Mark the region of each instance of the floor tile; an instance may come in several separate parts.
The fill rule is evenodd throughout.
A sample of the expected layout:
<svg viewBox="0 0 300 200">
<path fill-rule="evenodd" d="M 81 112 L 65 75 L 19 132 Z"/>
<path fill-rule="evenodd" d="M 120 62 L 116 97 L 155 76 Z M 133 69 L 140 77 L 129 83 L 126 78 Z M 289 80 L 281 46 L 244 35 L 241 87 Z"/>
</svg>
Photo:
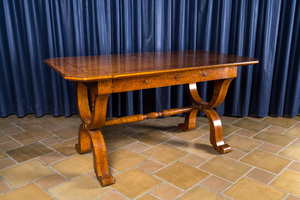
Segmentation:
<svg viewBox="0 0 300 200">
<path fill-rule="evenodd" d="M 240 128 L 230 125 L 224 124 L 222 126 L 223 134 L 224 138 L 225 137 L 236 131 L 240 129 Z M 200 129 L 202 129 L 209 132 L 210 130 L 210 126 L 208 125 L 205 126 Z"/>
<path fill-rule="evenodd" d="M 260 168 L 274 173 L 277 174 L 287 166 L 290 162 L 290 160 L 262 151 L 258 150 L 255 150 L 249 154 L 242 159 L 241 161 Z"/>
<path fill-rule="evenodd" d="M 227 181 L 216 176 L 213 175 L 207 178 L 203 181 L 202 180 L 201 185 L 206 186 L 208 188 L 218 192 L 221 193 L 232 184 L 231 182 Z"/>
<path fill-rule="evenodd" d="M 140 142 L 136 142 L 136 143 L 131 144 L 126 147 L 127 148 L 138 153 L 140 153 L 151 147 L 151 146 L 148 145 L 144 143 Z"/>
<path fill-rule="evenodd" d="M 159 121 L 160 123 L 174 125 L 172 126 L 177 126 L 178 124 L 183 123 L 185 118 L 181 116 L 168 116 L 170 117 L 156 118 L 155 121 Z"/>
<path fill-rule="evenodd" d="M 52 152 L 52 150 L 45 146 L 40 143 L 36 142 L 38 143 L 34 143 L 17 148 L 6 152 L 11 157 L 18 162 L 23 162 L 27 160 L 41 156 L 46 154 Z"/>
<path fill-rule="evenodd" d="M 182 162 L 183 160 L 183 162 L 191 165 L 195 167 L 196 167 L 207 161 L 206 159 L 200 157 L 193 154 L 191 154 L 181 159 Z"/>
<path fill-rule="evenodd" d="M 270 125 L 268 125 L 264 123 L 258 122 L 251 120 L 243 118 L 243 119 L 240 120 L 232 124 L 232 125 L 242 128 L 250 130 L 256 132 L 258 132 L 268 127 Z"/>
<path fill-rule="evenodd" d="M 165 144 L 171 145 L 172 146 L 178 148 L 188 144 L 189 142 L 180 138 L 176 137 L 172 137 L 172 138 L 166 141 Z"/>
<path fill-rule="evenodd" d="M 166 165 L 179 159 L 188 154 L 187 153 L 187 152 L 181 150 L 170 146 L 165 144 L 161 144 L 154 147 L 143 152 L 142 154 L 150 158 Z M 162 153 L 163 152 L 165 153 Z"/>
<path fill-rule="evenodd" d="M 237 135 L 233 134 L 226 138 L 226 143 L 230 145 L 232 147 L 240 150 L 245 152 L 249 152 L 261 144 L 259 141 L 244 137 Z"/>
<path fill-rule="evenodd" d="M 239 160 L 247 154 L 247 153 L 241 151 L 236 149 L 232 148 L 231 152 L 225 153 L 223 156 L 237 160 Z"/>
<path fill-rule="evenodd" d="M 263 121 L 265 118 L 257 117 L 255 115 L 249 114 L 250 115 L 244 118 L 246 119 L 259 122 Z"/>
<path fill-rule="evenodd" d="M 196 155 L 204 158 L 209 159 L 217 155 L 219 155 L 219 153 L 211 146 L 210 142 L 202 139 L 198 139 L 180 148 L 183 150 L 192 153 Z"/>
<path fill-rule="evenodd" d="M 300 173 L 300 163 L 298 159 L 300 144 L 299 130 L 300 124 L 300 118 L 279 118 L 289 125 L 294 124 L 288 128 L 279 126 L 277 121 L 268 123 L 269 118 L 254 118 L 250 117 L 236 118 L 226 116 L 221 118 L 224 127 L 225 143 L 232 145 L 232 152 L 223 155 L 214 150 L 209 141 L 209 125 L 207 117 L 197 117 L 196 129 L 182 133 L 176 126 L 184 121 L 184 117 L 172 117 L 149 120 L 133 123 L 109 126 L 102 128 L 109 154 L 125 149 L 124 153 L 120 151 L 113 162 L 121 172 L 109 166 L 111 174 L 115 177 L 133 169 L 141 172 L 146 179 L 138 175 L 136 180 L 136 174 L 132 173 L 136 183 L 126 186 L 130 191 L 132 187 L 137 187 L 138 194 L 133 191 L 134 199 L 143 200 L 153 200 L 164 199 L 163 195 L 172 194 L 171 199 L 185 198 L 189 199 L 219 199 L 226 198 L 222 192 L 230 191 L 233 186 L 232 182 L 219 175 L 201 169 L 202 166 L 220 157 L 231 161 L 229 165 L 224 160 L 219 168 L 230 167 L 237 162 L 252 168 L 242 175 L 234 184 L 238 184 L 243 179 L 248 179 L 255 183 L 250 188 L 253 199 L 257 199 L 255 191 L 263 191 L 261 184 L 265 187 L 268 195 L 269 188 L 286 193 L 284 200 L 293 200 L 300 199 L 296 194 L 297 190 L 287 184 L 293 181 L 293 186 L 298 187 L 298 177 Z M 0 175 L 0 196 L 22 188 L 27 184 L 34 184 L 51 196 L 47 190 L 58 188 L 84 175 L 95 182 L 91 190 L 101 189 L 93 168 L 92 151 L 82 155 L 78 155 L 75 150 L 75 145 L 77 141 L 78 128 L 81 123 L 78 114 L 68 118 L 48 115 L 38 118 L 31 114 L 21 118 L 11 115 L 6 118 L 0 118 L 0 124 L 4 121 L 12 122 L 13 126 L 0 131 L 3 140 L 0 140 L 0 173 L 4 172 L 18 184 L 23 181 L 17 188 L 13 188 L 4 176 Z M 49 146 L 50 152 L 34 155 L 34 159 L 25 157 L 43 149 L 28 145 L 23 146 L 12 137 L 26 131 L 30 132 L 38 129 L 45 130 L 52 135 L 36 142 L 47 148 Z M 266 132 L 293 139 L 290 143 L 279 146 L 272 142 L 254 139 L 255 136 L 261 137 Z M 108 186 L 109 191 L 90 199 L 112 199 L 116 200 L 133 199 Z M 179 181 L 189 189 L 185 190 L 165 179 L 164 184 L 157 174 L 164 169 L 167 177 L 175 178 L 174 182 Z M 53 171 L 51 166 L 71 158 L 70 163 L 62 164 L 62 168 L 74 179 L 70 180 L 58 171 Z M 132 138 L 136 135 L 142 135 L 140 131 L 148 131 L 145 140 L 153 142 L 154 146 Z M 19 164 L 7 153 L 13 151 L 19 158 L 32 159 Z M 78 183 L 78 187 L 71 187 L 66 190 L 60 189 L 71 195 L 84 185 Z M 188 186 L 185 182 L 198 176 L 199 170 L 205 178 L 201 178 Z M 159 181 L 152 187 L 145 186 L 148 178 Z M 156 155 L 158 161 L 143 154 L 143 152 L 151 152 L 150 148 Z M 180 162 L 184 166 L 170 171 L 169 168 Z M 73 160 L 76 156 L 86 156 L 85 161 Z M 39 163 L 30 166 L 22 165 L 34 160 Z M 259 142 L 259 146 L 248 147 L 253 141 Z M 273 186 L 276 180 L 282 182 L 283 186 Z M 36 174 L 45 169 L 50 169 L 49 173 Z M 184 156 L 176 156 L 178 150 L 184 152 Z M 172 192 L 172 188 L 184 192 L 179 194 Z M 276 141 L 282 143 L 282 137 L 276 139 L 270 137 Z M 91 187 L 87 186 L 84 191 L 90 191 Z M 290 171 L 292 175 L 286 175 L 286 171 Z M 128 139 L 135 142 L 127 144 Z M 167 162 L 169 166 L 159 162 Z M 249 197 L 241 196 L 241 200 Z M 252 185 L 247 182 L 244 186 Z M 155 137 L 151 137 L 153 132 L 158 132 L 154 133 Z M 191 172 L 190 168 L 197 170 Z M 193 194 L 197 197 L 187 196 Z M 117 178 L 114 185 L 118 184 Z M 73 131 L 67 127 L 72 127 Z M 72 171 L 74 167 L 77 171 Z M 124 180 L 128 178 L 124 175 Z M 129 179 L 125 181 L 133 182 Z"/>
<path fill-rule="evenodd" d="M 70 156 L 76 154 L 77 154 L 77 153 L 75 149 L 75 144 L 79 143 L 77 139 L 72 139 L 67 141 L 61 142 L 60 143 L 50 146 L 54 149 L 58 151 L 64 155 L 66 156 Z"/>
<path fill-rule="evenodd" d="M 15 200 L 20 199 L 29 200 L 42 200 L 40 199 L 47 200 L 52 200 L 53 198 L 42 189 L 40 187 L 33 183 L 30 183 L 30 184 L 23 186 L 14 190 L 12 190 L 8 192 L 1 195 L 0 196 L 0 200 Z"/>
<path fill-rule="evenodd" d="M 93 168 L 93 159 L 85 155 L 77 155 L 72 157 L 71 157 L 56 163 L 52 164 L 51 167 L 56 170 L 63 175 L 70 179 L 79 176 L 84 173 L 91 171 Z"/>
<path fill-rule="evenodd" d="M 218 156 L 213 158 L 209 161 L 200 166 L 200 169 L 202 169 L 209 172 L 221 177 L 229 181 L 233 182 L 237 180 L 251 169 L 251 167 L 235 160 L 233 160 L 229 158 L 221 156 Z"/>
<path fill-rule="evenodd" d="M 149 173 L 152 173 L 162 168 L 163 167 L 165 166 L 161 164 L 152 160 L 146 160 L 146 161 L 138 165 L 138 169 L 139 168 Z"/>
<path fill-rule="evenodd" d="M 0 152 L 0 159 L 2 159 L 6 157 L 6 155 L 4 153 Z"/>
<path fill-rule="evenodd" d="M 261 182 L 267 184 L 275 177 L 275 175 L 260 169 L 256 168 L 252 169 L 247 175 L 247 177 L 249 177 L 256 180 Z"/>
<path fill-rule="evenodd" d="M 285 135 L 291 136 L 294 137 L 300 138 L 300 126 L 296 126 L 294 127 L 286 132 L 285 131 Z"/>
<path fill-rule="evenodd" d="M 207 199 L 216 200 L 225 200 L 229 199 L 221 195 L 206 188 L 199 186 L 197 186 L 193 188 L 177 199 L 180 200 L 209 200 Z"/>
<path fill-rule="evenodd" d="M 292 145 L 289 146 L 279 153 L 279 155 L 292 159 L 298 161 L 300 161 L 300 146 Z"/>
<path fill-rule="evenodd" d="M 290 195 L 284 200 L 300 200 L 300 197 L 292 196 L 294 195 Z"/>
<path fill-rule="evenodd" d="M 51 164 L 52 163 L 60 160 L 65 158 L 64 156 L 56 152 L 51 152 L 53 153 L 50 153 L 40 157 L 39 160 L 40 160 L 47 165 Z"/>
<path fill-rule="evenodd" d="M 295 138 L 288 137 L 288 136 L 275 133 L 272 133 L 264 131 L 262 132 L 252 138 L 266 142 L 283 147 L 284 147 L 293 141 Z"/>
<path fill-rule="evenodd" d="M 289 128 L 297 123 L 297 121 L 294 121 L 296 120 L 280 117 L 266 117 L 262 122 L 274 125 L 280 126 L 285 128 Z"/>
<path fill-rule="evenodd" d="M 74 179 L 64 183 L 56 187 L 54 187 L 48 190 L 49 192 L 50 193 L 58 199 L 71 200 L 77 200 L 75 199 L 82 200 L 80 199 L 89 200 L 93 200 L 99 198 L 112 190 L 108 187 L 102 187 L 100 186 L 98 181 L 95 179 L 87 175 L 83 175 Z"/>
<path fill-rule="evenodd" d="M 117 132 L 126 136 L 131 136 L 136 134 L 140 132 L 132 128 L 127 127 L 125 128 L 120 130 Z"/>
<path fill-rule="evenodd" d="M 204 123 L 209 124 L 209 121 L 207 117 L 205 116 L 199 116 L 196 118 L 197 122 L 199 121 Z"/>
<path fill-rule="evenodd" d="M 173 125 L 160 123 L 158 119 L 150 120 L 149 119 L 147 120 L 136 122 L 129 123 L 123 124 L 129 127 L 137 130 L 138 131 L 144 131 L 150 129 L 164 131 L 166 131 L 175 127 Z"/>
<path fill-rule="evenodd" d="M 299 138 L 292 143 L 299 146 L 300 146 L 300 138 Z"/>
<path fill-rule="evenodd" d="M 1 170 L 8 167 L 12 166 L 16 164 L 17 163 L 10 158 L 4 158 L 6 159 L 1 159 L 0 162 L 0 170 Z"/>
<path fill-rule="evenodd" d="M 278 176 L 271 184 L 271 185 L 288 192 L 293 194 L 297 196 L 300 196 L 300 173 L 295 172 L 288 170 L 286 170 Z"/>
<path fill-rule="evenodd" d="M 298 162 L 294 161 L 291 165 L 288 166 L 288 169 L 293 170 L 300 173 L 300 162 Z"/>
<path fill-rule="evenodd" d="M 100 200 L 126 200 L 128 199 L 124 197 L 116 192 L 109 192 L 111 193 L 107 194 L 99 199 Z"/>
<path fill-rule="evenodd" d="M 145 131 L 135 135 L 131 136 L 131 137 L 149 145 L 155 146 L 153 145 L 155 145 L 163 142 L 169 139 L 171 136 L 168 135 L 158 130 L 152 129 Z"/>
<path fill-rule="evenodd" d="M 200 181 L 207 177 L 209 174 L 203 171 L 181 162 L 177 162 L 155 173 L 155 175 L 182 189 L 186 190 L 196 184 Z"/>
<path fill-rule="evenodd" d="M 12 137 L 24 145 L 26 145 L 40 140 L 48 137 L 53 136 L 50 133 L 40 128 L 36 127 L 36 128 L 30 130 L 17 134 L 10 136 Z"/>
<path fill-rule="evenodd" d="M 113 168 L 121 172 L 127 169 L 144 161 L 148 159 L 147 158 L 130 150 L 126 149 L 121 149 L 109 154 L 108 155 L 108 164 Z"/>
<path fill-rule="evenodd" d="M 0 180 L 0 194 L 8 191 L 11 189 L 9 185 L 4 182 L 6 181 Z"/>
<path fill-rule="evenodd" d="M 45 189 L 47 190 L 53 187 L 66 181 L 67 181 L 67 179 L 57 173 L 52 173 L 54 174 L 51 174 L 42 178 L 39 179 L 35 182 L 37 183 Z"/>
<path fill-rule="evenodd" d="M 52 136 L 50 137 L 49 137 L 43 140 L 41 140 L 42 143 L 49 146 L 53 145 L 59 142 L 63 141 L 63 139 L 56 136 Z"/>
<path fill-rule="evenodd" d="M 0 144 L 6 142 L 11 141 L 11 139 L 6 135 L 0 132 Z"/>
<path fill-rule="evenodd" d="M 43 165 L 40 161 L 36 160 L 32 160 L 27 162 L 17 165 L 11 167 L 0 171 L 0 175 L 14 188 L 22 185 L 49 174 L 53 172 L 53 170 Z"/>
<path fill-rule="evenodd" d="M 63 116 L 55 117 L 50 117 L 50 119 L 49 120 L 53 122 L 62 126 L 66 126 L 65 127 L 75 124 L 80 124 L 81 122 L 81 121 L 78 115 L 75 117 L 76 116 L 72 117 L 74 116 L 68 117 Z"/>
<path fill-rule="evenodd" d="M 220 117 L 222 124 L 231 124 L 241 119 L 240 117 L 225 116 L 222 116 Z"/>
<path fill-rule="evenodd" d="M 3 118 L 0 122 L 0 130 L 1 130 L 12 128 L 16 126 L 7 120 Z"/>
<path fill-rule="evenodd" d="M 8 135 L 12 135 L 17 134 L 25 131 L 23 130 L 25 129 L 23 129 L 19 127 L 14 127 L 7 129 L 1 131 Z"/>
<path fill-rule="evenodd" d="M 136 200 L 159 200 L 159 199 L 148 193 L 139 198 Z"/>
<path fill-rule="evenodd" d="M 163 200 L 171 200 L 175 199 L 175 198 L 183 193 L 184 192 L 180 190 L 175 187 L 170 185 L 171 184 L 164 183 L 151 191 L 151 193 Z"/>
<path fill-rule="evenodd" d="M 110 134 L 115 132 L 120 131 L 127 128 L 127 127 L 121 124 L 120 125 L 118 124 L 119 125 L 114 125 L 102 127 L 101 130 L 102 134 L 105 135 Z"/>
<path fill-rule="evenodd" d="M 279 127 L 281 126 L 272 125 L 266 129 L 267 132 L 271 132 L 274 133 L 281 134 L 287 130 L 287 128 Z"/>
<path fill-rule="evenodd" d="M 77 125 L 74 125 L 70 126 L 59 129 L 52 131 L 52 133 L 64 139 L 68 139 L 78 136 L 78 127 Z"/>
<path fill-rule="evenodd" d="M 276 145 L 265 143 L 262 144 L 262 145 L 257 148 L 257 149 L 261 150 L 275 154 L 279 152 L 281 150 L 282 150 L 283 147 L 278 146 Z"/>
<path fill-rule="evenodd" d="M 286 195 L 286 193 L 274 188 L 269 186 L 250 179 L 248 178 L 243 178 L 240 180 L 230 188 L 224 193 L 225 195 L 237 200 L 254 200 L 252 199 L 259 200 L 267 200 L 265 199 L 272 200 L 282 200 Z"/>
<path fill-rule="evenodd" d="M 236 134 L 248 137 L 251 137 L 255 135 L 256 133 L 257 135 L 257 132 L 242 128 L 234 133 L 236 133 Z"/>
<path fill-rule="evenodd" d="M 133 139 L 125 136 L 119 133 L 113 133 L 115 134 L 110 134 L 106 136 L 104 136 L 105 144 L 107 149 L 113 151 L 120 148 L 135 142 L 137 141 Z"/>
<path fill-rule="evenodd" d="M 49 131 L 53 131 L 61 128 L 64 127 L 60 125 L 51 121 L 47 120 L 48 121 L 42 124 L 40 124 L 38 125 L 44 129 L 44 130 Z"/>
<path fill-rule="evenodd" d="M 19 143 L 13 140 L 3 143 L 0 144 L 0 150 L 5 151 L 7 151 L 21 146 Z"/>
<path fill-rule="evenodd" d="M 189 131 L 185 131 L 185 132 L 177 128 L 173 129 L 167 132 L 170 134 L 174 136 L 178 137 L 187 141 L 191 141 L 207 133 L 209 131 L 206 131 L 202 129 L 194 129 Z"/>
<path fill-rule="evenodd" d="M 126 171 L 115 176 L 115 183 L 110 187 L 112 188 L 123 194 L 129 198 L 132 199 L 136 198 L 160 184 L 162 181 L 140 170 L 136 168 L 133 168 Z"/>
</svg>

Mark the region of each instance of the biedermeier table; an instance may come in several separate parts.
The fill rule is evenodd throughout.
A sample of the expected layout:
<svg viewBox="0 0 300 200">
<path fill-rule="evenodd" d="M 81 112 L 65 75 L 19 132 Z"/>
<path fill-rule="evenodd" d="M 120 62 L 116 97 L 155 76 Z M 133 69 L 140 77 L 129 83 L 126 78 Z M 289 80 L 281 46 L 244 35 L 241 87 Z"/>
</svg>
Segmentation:
<svg viewBox="0 0 300 200">
<path fill-rule="evenodd" d="M 209 119 L 210 127 L 210 141 L 212 145 L 218 152 L 223 153 L 231 151 L 231 147 L 224 143 L 220 118 L 214 108 L 220 105 L 223 101 L 225 97 L 230 83 L 237 75 L 237 66 L 250 65 L 258 63 L 258 59 L 239 56 L 196 50 L 187 50 L 185 51 L 149 52 L 143 53 L 121 54 L 92 56 L 76 57 L 63 57 L 46 59 L 44 62 L 67 80 L 74 81 L 75 86 L 78 110 L 82 123 L 79 128 L 78 142 L 75 146 L 78 153 L 85 153 L 93 149 L 93 156 L 94 168 L 97 178 L 102 186 L 106 186 L 114 183 L 114 180 L 109 171 L 105 143 L 100 129 L 105 126 L 123 123 L 126 123 L 161 117 L 186 113 L 184 123 L 177 126 L 183 131 L 187 131 L 195 128 L 196 122 L 196 117 L 198 110 L 203 111 Z M 106 120 L 106 112 L 108 99 L 111 93 L 115 93 L 168 86 L 186 84 L 187 93 L 194 105 L 186 107 L 164 110 L 160 112 L 154 112 L 146 114 L 140 114 L 113 119 Z M 214 85 L 213 98 L 208 102 L 203 101 L 199 95 L 196 82 L 213 81 Z M 89 93 L 91 104 L 89 103 Z"/>
</svg>

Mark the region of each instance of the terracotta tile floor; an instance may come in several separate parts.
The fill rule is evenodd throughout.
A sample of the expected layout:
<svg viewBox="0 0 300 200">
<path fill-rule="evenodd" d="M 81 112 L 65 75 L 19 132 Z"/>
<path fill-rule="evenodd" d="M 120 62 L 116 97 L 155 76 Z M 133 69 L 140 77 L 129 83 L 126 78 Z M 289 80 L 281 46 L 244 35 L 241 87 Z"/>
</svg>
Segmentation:
<svg viewBox="0 0 300 200">
<path fill-rule="evenodd" d="M 171 117 L 106 127 L 102 130 L 106 143 L 110 169 L 115 178 L 115 184 L 107 187 L 101 187 L 95 177 L 92 160 L 92 151 L 83 155 L 78 155 L 74 148 L 77 138 L 77 131 L 81 119 L 76 115 L 68 118 L 46 115 L 40 118 L 30 115 L 20 119 L 13 115 L 0 119 L 0 198 L 9 200 L 16 199 L 77 199 L 124 200 L 128 199 L 149 200 L 160 199 L 164 200 L 179 199 L 193 200 L 204 199 L 253 199 L 258 200 L 275 199 L 295 200 L 300 198 L 300 116 L 292 118 L 273 117 L 259 118 L 252 118 L 222 117 L 225 142 L 232 146 L 232 152 L 222 155 L 213 150 L 209 142 L 209 126 L 206 117 L 197 117 L 197 129 L 183 133 L 177 128 L 177 124 L 184 122 L 184 117 Z"/>
</svg>

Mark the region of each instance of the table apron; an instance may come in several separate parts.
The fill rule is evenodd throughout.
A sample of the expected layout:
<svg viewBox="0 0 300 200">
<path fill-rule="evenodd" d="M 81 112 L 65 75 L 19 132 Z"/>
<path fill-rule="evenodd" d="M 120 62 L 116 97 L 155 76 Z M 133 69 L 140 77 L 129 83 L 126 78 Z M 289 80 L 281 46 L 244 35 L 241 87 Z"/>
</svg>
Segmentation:
<svg viewBox="0 0 300 200">
<path fill-rule="evenodd" d="M 231 78 L 235 78 L 237 75 L 237 66 L 232 67 L 225 67 L 210 69 L 205 69 L 175 72 L 173 72 L 158 74 L 140 76 L 128 78 L 112 79 L 108 80 L 98 81 L 98 94 L 116 93 L 137 90 L 146 89 L 176 85 L 207 81 L 217 80 Z"/>
</svg>

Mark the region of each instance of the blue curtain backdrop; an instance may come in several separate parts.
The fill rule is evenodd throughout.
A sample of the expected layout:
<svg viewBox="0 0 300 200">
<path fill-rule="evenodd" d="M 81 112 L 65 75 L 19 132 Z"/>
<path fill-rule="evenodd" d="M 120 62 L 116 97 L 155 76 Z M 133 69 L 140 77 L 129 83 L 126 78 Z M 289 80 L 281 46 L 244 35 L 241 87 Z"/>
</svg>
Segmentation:
<svg viewBox="0 0 300 200">
<path fill-rule="evenodd" d="M 296 116 L 300 111 L 300 0 L 202 0 L 196 1 L 170 0 L 29 0 L 0 0 L 0 116 L 4 117 L 14 113 L 21 117 L 31 112 L 38 116 L 48 113 L 68 116 L 77 112 L 73 84 L 65 80 L 43 63 L 43 59 L 52 57 L 109 54 L 138 52 L 198 49 L 255 57 L 261 61 L 258 65 L 252 66 L 240 67 L 237 77 L 231 85 L 226 100 L 217 110 L 219 114 L 230 114 L 234 116 L 246 116 L 251 113 L 261 117 L 270 114 Z M 170 87 L 116 94 L 110 96 L 108 115 L 113 116 L 127 115 L 184 106 L 190 104 L 185 93 L 183 86 Z M 199 92 L 206 99 L 210 99 L 212 92 L 212 83 L 199 83 Z"/>
</svg>

